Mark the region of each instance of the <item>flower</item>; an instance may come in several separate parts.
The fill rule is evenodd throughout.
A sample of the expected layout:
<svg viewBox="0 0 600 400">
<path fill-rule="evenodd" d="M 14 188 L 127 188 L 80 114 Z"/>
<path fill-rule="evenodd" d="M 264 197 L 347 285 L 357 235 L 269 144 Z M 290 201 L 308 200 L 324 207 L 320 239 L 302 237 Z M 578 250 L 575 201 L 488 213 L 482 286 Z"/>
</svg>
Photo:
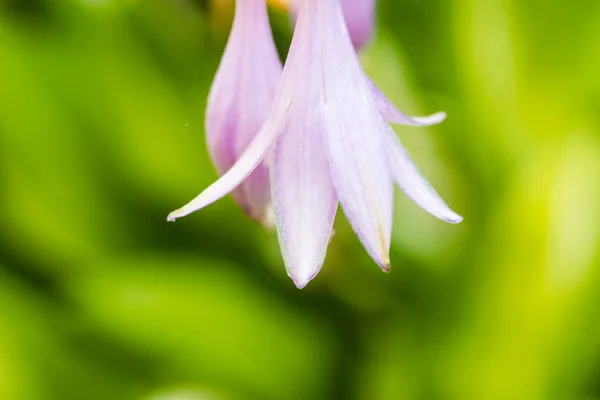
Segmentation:
<svg viewBox="0 0 600 400">
<path fill-rule="evenodd" d="M 269 161 L 273 204 L 279 241 L 288 274 L 300 289 L 316 275 L 323 265 L 338 203 L 367 252 L 385 272 L 390 268 L 389 252 L 392 224 L 394 181 L 419 205 L 434 215 L 449 222 L 458 223 L 463 218 L 452 212 L 419 173 L 386 120 L 397 123 L 416 125 L 440 123 L 446 116 L 442 113 L 422 118 L 411 118 L 397 110 L 363 72 L 344 21 L 340 0 L 306 0 L 302 4 L 289 53 L 269 117 L 247 149 L 229 171 L 187 205 L 169 215 L 170 221 L 189 214 L 221 198 L 242 183 L 266 157 Z"/>
<path fill-rule="evenodd" d="M 231 168 L 263 125 L 269 113 L 281 74 L 282 66 L 273 40 L 268 18 L 265 0 L 237 0 L 233 25 L 227 45 L 209 95 L 206 113 L 206 135 L 209 152 L 219 174 L 223 174 Z M 241 207 L 253 218 L 264 221 L 268 219 L 268 209 L 270 202 L 269 173 L 267 166 L 260 164 L 232 194 Z"/>
<path fill-rule="evenodd" d="M 352 42 L 356 49 L 362 48 L 369 41 L 373 29 L 375 14 L 375 6 L 376 0 L 342 0 L 342 7 L 346 23 Z M 304 0 L 292 0 L 290 5 L 293 18 L 297 15 L 298 9 Z"/>
</svg>

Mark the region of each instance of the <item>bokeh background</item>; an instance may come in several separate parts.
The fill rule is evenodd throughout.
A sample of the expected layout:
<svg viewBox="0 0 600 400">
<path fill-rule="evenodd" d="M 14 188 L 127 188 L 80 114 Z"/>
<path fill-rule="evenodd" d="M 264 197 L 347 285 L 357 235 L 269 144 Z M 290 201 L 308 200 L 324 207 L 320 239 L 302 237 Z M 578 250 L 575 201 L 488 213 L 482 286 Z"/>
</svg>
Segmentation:
<svg viewBox="0 0 600 400">
<path fill-rule="evenodd" d="M 165 221 L 167 213 L 192 198 L 216 178 L 204 141 L 203 116 L 208 90 L 224 47 L 232 17 L 232 2 L 225 0 L 0 0 L 0 400 L 4 400 L 403 399 L 436 400 L 497 399 L 600 400 L 600 2 L 596 0 L 380 0 L 376 38 L 360 57 L 367 72 L 404 111 L 418 115 L 445 109 L 450 116 L 443 125 L 425 129 L 395 128 L 428 179 L 465 221 L 456 227 L 436 220 L 397 193 L 391 274 L 384 274 L 365 254 L 340 212 L 324 269 L 305 290 L 297 290 L 285 273 L 275 235 L 249 220 L 229 198 L 173 224 Z M 273 28 L 283 58 L 292 34 L 281 0 L 272 6 Z"/>
</svg>

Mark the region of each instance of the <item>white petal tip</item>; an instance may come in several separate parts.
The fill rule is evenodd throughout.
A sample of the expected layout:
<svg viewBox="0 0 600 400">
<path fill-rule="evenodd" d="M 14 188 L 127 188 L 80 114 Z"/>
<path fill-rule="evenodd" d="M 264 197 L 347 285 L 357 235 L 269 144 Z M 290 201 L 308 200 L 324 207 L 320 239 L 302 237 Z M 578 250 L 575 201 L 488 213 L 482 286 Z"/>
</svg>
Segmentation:
<svg viewBox="0 0 600 400">
<path fill-rule="evenodd" d="M 303 289 L 308 283 L 308 281 L 304 282 L 305 281 L 294 281 L 295 286 L 299 289 Z"/>
<path fill-rule="evenodd" d="M 317 273 L 313 273 L 315 274 L 307 275 L 295 275 L 291 276 L 293 282 L 298 289 L 302 289 L 315 277 Z"/>
<path fill-rule="evenodd" d="M 462 222 L 463 221 L 463 217 L 453 212 L 451 212 L 441 217 L 441 219 L 449 223 L 453 224 L 457 224 Z"/>
<path fill-rule="evenodd" d="M 167 221 L 170 222 L 175 222 L 176 219 L 183 217 L 189 214 L 189 213 L 184 211 L 184 209 L 179 209 L 170 213 L 167 217 Z"/>
<path fill-rule="evenodd" d="M 447 114 L 444 112 L 439 112 L 429 116 L 421 117 L 411 117 L 411 119 L 422 125 L 433 125 L 438 124 L 442 122 L 447 118 Z"/>
<path fill-rule="evenodd" d="M 459 215 L 455 215 L 450 219 L 448 219 L 448 222 L 455 224 L 461 223 L 463 221 L 463 217 Z"/>
</svg>

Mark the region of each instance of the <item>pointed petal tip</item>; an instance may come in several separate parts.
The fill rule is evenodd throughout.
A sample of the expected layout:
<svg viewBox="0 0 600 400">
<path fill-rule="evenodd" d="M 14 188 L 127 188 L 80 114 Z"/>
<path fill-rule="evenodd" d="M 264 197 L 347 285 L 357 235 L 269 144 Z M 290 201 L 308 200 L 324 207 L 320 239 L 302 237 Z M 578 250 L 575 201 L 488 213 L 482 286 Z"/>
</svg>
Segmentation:
<svg viewBox="0 0 600 400">
<path fill-rule="evenodd" d="M 412 117 L 412 119 L 420 124 L 427 125 L 433 125 L 438 124 L 442 122 L 447 118 L 447 114 L 444 112 L 438 112 L 431 115 L 422 117 Z"/>
<path fill-rule="evenodd" d="M 305 272 L 295 271 L 290 274 L 289 275 L 295 285 L 298 289 L 302 289 L 307 286 L 307 284 L 313 280 L 316 276 L 320 270 L 320 267 L 318 270 L 311 272 Z"/>
<path fill-rule="evenodd" d="M 307 282 L 306 282 L 294 280 L 294 285 L 298 288 L 296 289 L 301 289 L 305 288 L 305 286 L 309 283 Z"/>
<path fill-rule="evenodd" d="M 444 112 L 439 112 L 426 116 L 417 116 L 413 117 L 406 114 L 399 110 L 385 95 L 377 86 L 376 84 L 369 79 L 367 79 L 370 88 L 373 94 L 378 107 L 381 114 L 386 121 L 393 124 L 413 126 L 429 126 L 439 124 L 445 120 L 448 115 Z"/>
<path fill-rule="evenodd" d="M 170 213 L 167 217 L 167 221 L 170 222 L 174 222 L 179 218 L 183 217 L 189 214 L 189 212 L 187 212 L 182 208 L 180 209 L 178 209 Z"/>
<path fill-rule="evenodd" d="M 305 288 L 310 281 L 317 275 L 315 274 L 312 275 L 307 277 L 298 276 L 298 275 L 291 276 L 292 280 L 297 288 L 301 289 Z"/>
<path fill-rule="evenodd" d="M 391 264 L 389 260 L 389 259 L 385 261 L 384 262 L 384 263 L 380 265 L 383 272 L 388 273 L 391 271 Z"/>
<path fill-rule="evenodd" d="M 448 222 L 454 224 L 458 224 L 462 222 L 463 221 L 463 217 L 455 213 L 451 213 L 444 219 Z"/>
<path fill-rule="evenodd" d="M 382 270 L 383 272 L 388 273 L 390 272 L 391 268 L 391 263 L 390 259 L 389 254 L 388 254 L 378 259 L 375 260 L 376 262 Z"/>
</svg>

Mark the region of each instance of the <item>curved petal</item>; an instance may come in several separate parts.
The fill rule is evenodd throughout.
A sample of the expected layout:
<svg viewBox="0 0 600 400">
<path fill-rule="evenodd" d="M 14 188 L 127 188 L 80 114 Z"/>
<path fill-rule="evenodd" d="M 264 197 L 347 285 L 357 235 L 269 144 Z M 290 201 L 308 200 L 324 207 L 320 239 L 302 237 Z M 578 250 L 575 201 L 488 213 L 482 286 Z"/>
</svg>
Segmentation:
<svg viewBox="0 0 600 400">
<path fill-rule="evenodd" d="M 229 170 L 241 155 L 267 119 L 275 94 L 282 68 L 270 29 L 265 0 L 238 0 L 236 4 L 235 16 L 230 36 L 209 94 L 206 112 L 206 139 L 210 155 L 220 176 Z M 267 207 L 270 201 L 269 175 L 267 166 L 259 165 L 256 169 L 232 194 L 238 204 L 253 218 L 260 220 L 265 219 Z"/>
<path fill-rule="evenodd" d="M 337 200 L 328 171 L 328 167 L 322 143 L 323 123 L 319 112 L 308 114 L 302 109 L 298 118 L 291 117 L 287 128 L 279 137 L 274 148 L 274 157 L 271 169 L 271 182 L 273 202 L 280 245 L 288 274 L 292 279 L 298 288 L 303 288 L 319 271 L 323 265 L 332 230 L 337 207 Z"/>
<path fill-rule="evenodd" d="M 392 224 L 393 202 L 393 182 L 386 159 L 384 137 L 387 125 L 380 115 L 343 23 L 339 1 L 318 1 L 313 11 L 318 18 L 323 31 L 321 32 L 323 51 L 323 78 L 326 128 L 323 137 L 332 180 L 338 199 L 348 219 L 364 247 L 375 261 L 385 270 L 389 270 L 389 250 Z"/>
<path fill-rule="evenodd" d="M 370 126 L 360 121 L 346 119 L 346 115 L 340 113 L 333 115 L 329 115 L 326 132 L 324 136 L 331 175 L 337 196 L 346 216 L 364 247 L 374 260 L 385 270 L 389 270 L 389 253 L 393 206 L 393 182 L 385 159 L 384 150 L 379 140 L 373 138 Z"/>
<path fill-rule="evenodd" d="M 387 153 L 392 175 L 394 179 L 402 190 L 418 205 L 425 210 L 436 217 L 451 223 L 457 223 L 461 222 L 463 218 L 451 210 L 427 181 L 422 176 L 393 130 L 389 126 L 386 134 L 387 146 L 386 144 Z"/>
<path fill-rule="evenodd" d="M 169 214 L 167 220 L 172 221 L 198 210 L 216 201 L 229 193 L 242 183 L 263 160 L 268 153 L 276 137 L 281 131 L 284 121 L 279 119 L 269 118 L 262 128 L 252 141 L 246 150 L 231 169 L 194 199 L 183 207 Z"/>
<path fill-rule="evenodd" d="M 380 90 L 371 79 L 367 77 L 367 81 L 374 97 L 378 108 L 383 118 L 388 122 L 396 124 L 414 126 L 429 126 L 441 123 L 446 119 L 446 112 L 439 112 L 429 116 L 417 117 L 412 117 L 405 114 L 398 109 Z"/>
</svg>

